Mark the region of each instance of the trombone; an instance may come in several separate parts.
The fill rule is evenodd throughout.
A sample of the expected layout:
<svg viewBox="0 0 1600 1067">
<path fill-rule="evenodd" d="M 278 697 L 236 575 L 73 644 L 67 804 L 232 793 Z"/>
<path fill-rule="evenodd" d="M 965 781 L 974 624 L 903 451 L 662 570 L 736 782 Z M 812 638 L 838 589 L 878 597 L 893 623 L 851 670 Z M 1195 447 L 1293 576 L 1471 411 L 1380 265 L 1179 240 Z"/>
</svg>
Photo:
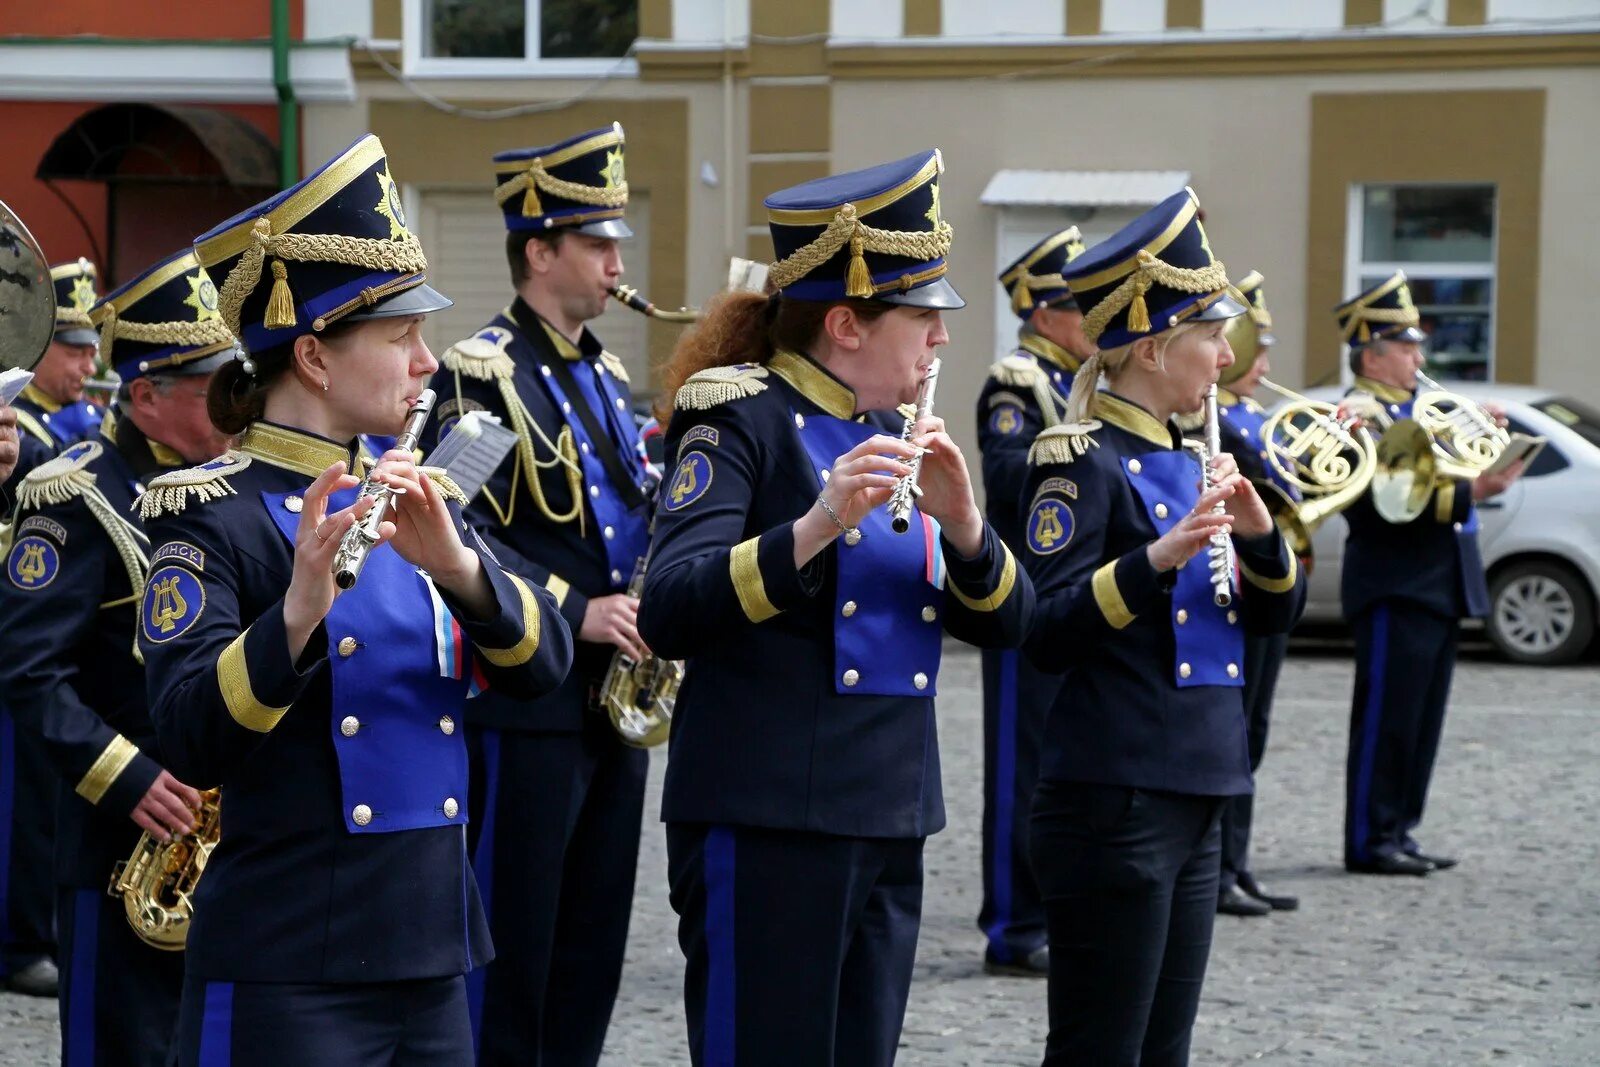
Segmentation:
<svg viewBox="0 0 1600 1067">
<path fill-rule="evenodd" d="M 1374 507 L 1385 520 L 1400 525 L 1418 518 L 1442 483 L 1459 479 L 1473 481 L 1493 464 L 1509 443 L 1509 435 L 1483 406 L 1462 394 L 1450 391 L 1419 370 L 1415 373 L 1419 391 L 1414 400 L 1410 417 L 1394 420 L 1382 411 L 1380 421 L 1388 425 L 1378 443 L 1378 467 L 1373 479 Z"/>
<path fill-rule="evenodd" d="M 1314 400 L 1262 377 L 1258 383 L 1288 399 L 1268 416 L 1260 430 L 1264 459 L 1283 482 L 1270 481 L 1264 498 L 1292 552 L 1301 556 L 1310 555 L 1314 531 L 1330 517 L 1350 506 L 1365 492 L 1379 468 L 1379 446 L 1356 417 L 1340 418 L 1336 405 Z M 1289 486 L 1300 498 L 1282 487 Z"/>
</svg>

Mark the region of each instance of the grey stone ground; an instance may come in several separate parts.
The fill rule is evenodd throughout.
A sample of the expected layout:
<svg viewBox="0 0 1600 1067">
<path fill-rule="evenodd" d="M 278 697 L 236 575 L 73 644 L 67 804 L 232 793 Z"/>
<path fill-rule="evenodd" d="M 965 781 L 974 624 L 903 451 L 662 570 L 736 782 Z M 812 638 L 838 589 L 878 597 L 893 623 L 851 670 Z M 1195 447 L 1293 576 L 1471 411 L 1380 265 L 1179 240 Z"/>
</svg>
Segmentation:
<svg viewBox="0 0 1600 1067">
<path fill-rule="evenodd" d="M 1261 877 L 1302 897 L 1301 912 L 1253 920 L 1221 919 L 1193 1047 L 1195 1064 L 1551 1065 L 1574 1067 L 1600 1062 L 1600 668 L 1530 669 L 1474 658 L 1460 669 L 1423 840 L 1432 848 L 1461 855 L 1462 867 L 1421 880 L 1350 877 L 1339 870 L 1343 759 L 1352 667 L 1347 653 L 1297 649 L 1283 676 L 1268 757 L 1262 772 L 1254 866 Z M 899 1062 L 908 1065 L 1037 1064 L 1045 1030 L 1044 983 L 983 976 L 978 932 L 981 742 L 977 655 L 952 647 L 941 675 L 941 729 L 950 827 L 928 843 L 925 910 L 917 966 Z M 666 896 L 663 836 L 654 818 L 663 759 L 655 760 L 627 969 L 607 1049 L 607 1065 L 664 1065 L 686 1063 L 680 1005 L 681 962 Z M 51 1063 L 55 1057 L 54 1005 L 0 995 L 0 1064 Z"/>
</svg>

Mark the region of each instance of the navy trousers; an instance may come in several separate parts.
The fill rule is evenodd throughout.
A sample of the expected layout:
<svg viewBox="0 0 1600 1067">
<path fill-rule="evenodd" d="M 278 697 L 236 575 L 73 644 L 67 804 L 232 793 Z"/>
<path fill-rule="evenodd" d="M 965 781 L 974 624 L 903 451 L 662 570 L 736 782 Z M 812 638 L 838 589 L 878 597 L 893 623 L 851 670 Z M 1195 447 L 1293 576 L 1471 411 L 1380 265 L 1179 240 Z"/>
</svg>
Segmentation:
<svg viewBox="0 0 1600 1067">
<path fill-rule="evenodd" d="M 581 733 L 530 734 L 469 726 L 470 797 L 469 849 L 496 952 L 493 963 L 467 977 L 479 1065 L 592 1065 L 598 1062 L 620 980 L 634 889 L 648 753 L 622 745 L 604 720 L 591 715 Z"/>
<path fill-rule="evenodd" d="M 1208 961 L 1216 908 L 1220 849 L 1219 821 L 1224 799 L 1095 784 L 1042 782 L 1035 798 L 1032 820 L 1032 854 L 1046 908 L 1050 954 L 1048 997 L 1049 1025 L 1044 1067 L 1180 1067 L 1188 1062 L 1190 1039 Z"/>
<path fill-rule="evenodd" d="M 1045 943 L 1045 917 L 1029 855 L 1029 815 L 1038 774 L 1040 746 L 1046 715 L 1060 689 L 1063 677 L 1038 671 L 1018 650 L 983 650 L 982 659 L 984 706 L 984 810 L 982 828 L 983 901 L 977 923 L 988 939 L 989 956 L 1001 963 L 1022 960 Z"/>
<path fill-rule="evenodd" d="M 323 1067 L 468 1067 L 472 1062 L 472 1044 L 464 981 L 460 976 L 344 985 L 207 981 L 191 975 L 185 980 L 180 1018 L 179 1067 L 284 1067 L 293 1063 Z"/>
<path fill-rule="evenodd" d="M 1410 835 L 1421 820 L 1441 736 L 1457 652 L 1457 621 L 1399 600 L 1382 602 L 1352 620 L 1356 649 L 1356 671 L 1347 762 L 1344 859 L 1347 865 L 1370 862 L 1378 856 L 1416 849 Z"/>
<path fill-rule="evenodd" d="M 17 730 L 11 716 L 0 707 L 0 978 L 40 958 L 56 956 L 55 922 L 54 827 L 59 782 L 41 740 L 26 730 Z"/>
<path fill-rule="evenodd" d="M 58 905 L 61 958 L 59 1014 L 62 1043 L 62 1067 L 166 1067 L 173 1056 L 184 977 L 184 954 L 151 948 L 136 937 L 127 922 L 123 901 L 100 888 L 59 888 Z"/>
<path fill-rule="evenodd" d="M 1260 766 L 1267 742 L 1272 704 L 1277 682 L 1287 649 L 1287 634 L 1251 635 L 1246 636 L 1243 698 L 1247 722 L 1247 738 L 1250 766 L 1253 775 Z M 1221 866 L 1219 894 L 1227 891 L 1236 884 L 1240 875 L 1249 873 L 1249 842 L 1253 815 L 1254 793 L 1230 798 L 1223 810 L 1221 821 Z"/>
<path fill-rule="evenodd" d="M 894 1061 L 908 996 L 920 923 L 923 839 L 865 839 L 786 830 L 673 823 L 667 827 L 671 903 L 679 917 L 679 942 L 686 959 L 684 994 L 691 1061 L 698 1067 L 886 1067 Z"/>
</svg>

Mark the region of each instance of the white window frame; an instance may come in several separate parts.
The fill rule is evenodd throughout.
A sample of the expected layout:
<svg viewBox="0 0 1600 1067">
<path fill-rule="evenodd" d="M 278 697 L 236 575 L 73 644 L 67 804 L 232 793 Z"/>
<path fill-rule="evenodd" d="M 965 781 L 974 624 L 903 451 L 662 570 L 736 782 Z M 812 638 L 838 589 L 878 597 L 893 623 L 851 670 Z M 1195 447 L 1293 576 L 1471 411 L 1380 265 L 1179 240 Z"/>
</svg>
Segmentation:
<svg viewBox="0 0 1600 1067">
<path fill-rule="evenodd" d="M 638 76 L 638 66 L 635 57 L 543 58 L 539 56 L 541 0 L 523 0 L 525 11 L 524 58 L 431 57 L 423 55 L 422 42 L 427 33 L 423 17 L 425 0 L 402 0 L 402 70 L 407 76 L 421 78 L 560 78 L 618 76 Z"/>
<path fill-rule="evenodd" d="M 1501 202 L 1497 181 L 1379 181 L 1351 183 L 1348 189 L 1344 292 L 1347 296 L 1362 291 L 1362 278 L 1386 277 L 1401 269 L 1411 281 L 1440 278 L 1487 279 L 1491 282 L 1491 297 L 1488 307 L 1486 381 L 1494 382 L 1496 367 L 1495 337 L 1500 291 L 1497 273 Z M 1487 185 L 1494 190 L 1492 229 L 1489 258 L 1486 262 L 1370 261 L 1363 259 L 1365 193 L 1368 188 L 1380 186 L 1390 188 L 1413 187 L 1436 188 L 1455 186 L 1479 187 Z M 1353 377 L 1346 360 L 1341 362 L 1341 380 L 1348 386 Z"/>
</svg>

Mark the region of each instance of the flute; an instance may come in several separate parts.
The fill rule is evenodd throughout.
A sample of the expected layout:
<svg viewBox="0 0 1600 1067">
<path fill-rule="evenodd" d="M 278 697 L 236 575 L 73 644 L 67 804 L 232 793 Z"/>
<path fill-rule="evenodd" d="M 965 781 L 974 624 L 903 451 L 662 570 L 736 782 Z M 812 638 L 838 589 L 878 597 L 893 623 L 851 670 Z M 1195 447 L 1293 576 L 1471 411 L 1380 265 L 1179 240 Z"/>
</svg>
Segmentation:
<svg viewBox="0 0 1600 1067">
<path fill-rule="evenodd" d="M 1211 583 L 1214 591 L 1214 601 L 1218 607 L 1227 607 L 1232 603 L 1235 566 L 1235 552 L 1230 533 L 1219 532 L 1212 535 L 1207 552 Z M 1213 383 L 1208 390 L 1205 405 L 1206 454 L 1203 458 L 1206 487 L 1214 485 L 1212 463 L 1221 450 L 1217 389 Z M 1219 501 L 1212 509 L 1214 514 L 1223 514 L 1226 509 L 1224 502 Z"/>
<path fill-rule="evenodd" d="M 371 497 L 374 501 L 367 513 L 346 532 L 335 555 L 332 568 L 336 583 L 341 590 L 348 590 L 356 584 L 370 552 L 380 541 L 379 530 L 389 511 L 394 497 L 401 491 L 378 484 L 370 473 L 357 498 Z M 403 431 L 396 441 L 395 448 L 409 453 L 414 450 L 423 427 L 432 410 L 436 394 L 432 389 L 425 389 L 417 398 L 407 417 Z"/>
<path fill-rule="evenodd" d="M 915 500 L 923 493 L 918 483 L 924 453 L 920 452 L 909 461 L 910 472 L 899 479 L 894 487 L 887 505 L 891 516 L 891 527 L 897 533 L 906 533 L 910 526 L 910 513 Z M 932 413 L 941 359 L 935 357 L 929 366 L 920 387 L 915 413 L 906 419 L 901 439 L 908 442 L 913 434 L 916 422 Z"/>
</svg>

